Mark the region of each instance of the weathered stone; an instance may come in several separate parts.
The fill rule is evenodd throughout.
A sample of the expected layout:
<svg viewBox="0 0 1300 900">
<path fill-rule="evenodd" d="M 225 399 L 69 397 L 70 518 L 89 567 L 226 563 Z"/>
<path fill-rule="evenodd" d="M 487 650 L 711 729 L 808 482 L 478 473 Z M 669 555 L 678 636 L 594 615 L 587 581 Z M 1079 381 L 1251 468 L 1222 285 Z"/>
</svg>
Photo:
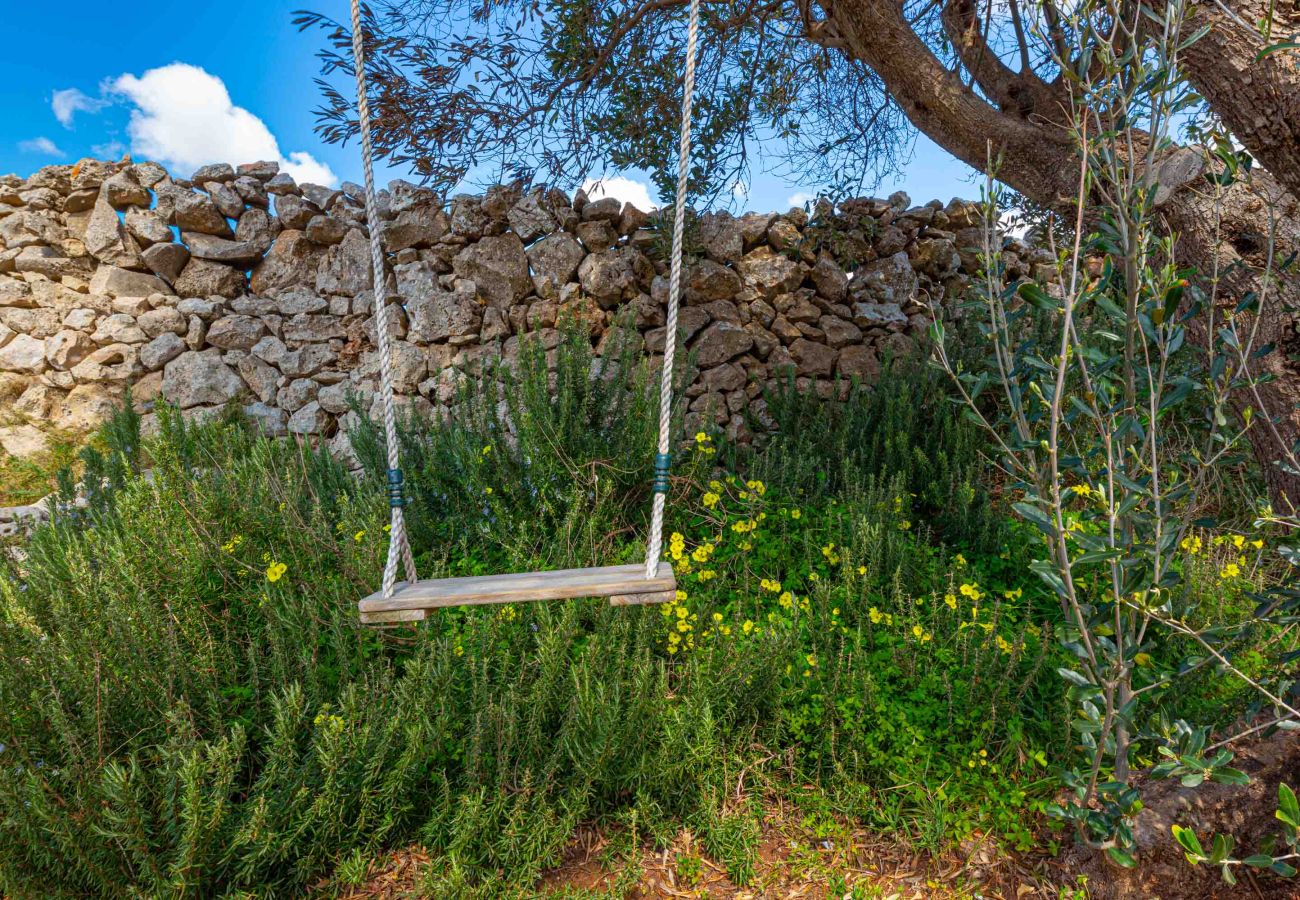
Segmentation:
<svg viewBox="0 0 1300 900">
<path fill-rule="evenodd" d="M 32 457 L 45 452 L 49 447 L 49 441 L 45 434 L 35 427 L 28 424 L 20 424 L 10 426 L 0 427 L 0 447 L 7 455 L 21 459 Z"/>
<path fill-rule="evenodd" d="M 163 217 L 154 210 L 132 207 L 125 213 L 125 225 L 130 234 L 135 237 L 140 246 L 145 247 L 160 243 L 170 243 L 174 237 L 172 231 Z"/>
<path fill-rule="evenodd" d="M 0 371 L 36 374 L 45 368 L 45 342 L 27 334 L 16 334 L 5 346 L 0 347 Z"/>
<path fill-rule="evenodd" d="M 762 246 L 746 254 L 737 265 L 737 269 L 744 282 L 754 288 L 765 297 L 770 298 L 780 293 L 785 293 L 795 290 L 802 282 L 807 266 L 776 253 L 770 247 Z"/>
<path fill-rule="evenodd" d="M 521 241 L 515 234 L 485 237 L 459 251 L 453 260 L 453 270 L 457 276 L 474 282 L 480 297 L 490 304 L 505 308 L 527 296 L 533 286 L 528 268 L 528 259 Z"/>
<path fill-rule="evenodd" d="M 583 249 L 572 235 L 564 232 L 557 232 L 543 238 L 530 246 L 525 254 L 535 276 L 545 276 L 550 278 L 554 285 L 558 286 L 573 280 L 585 255 Z"/>
<path fill-rule="evenodd" d="M 96 349 L 95 343 L 84 333 L 65 328 L 45 341 L 45 355 L 51 366 L 57 370 L 63 371 L 71 369 Z"/>
<path fill-rule="evenodd" d="M 329 315 L 319 315 L 299 314 L 291 317 L 283 326 L 283 340 L 311 343 L 327 341 L 331 339 L 345 337 L 345 332 L 337 317 Z"/>
<path fill-rule="evenodd" d="M 330 416 L 321 408 L 318 402 L 312 401 L 294 413 L 288 421 L 287 429 L 291 434 L 302 435 L 309 435 L 326 434 L 332 421 Z"/>
<path fill-rule="evenodd" d="M 261 320 L 245 315 L 230 315 L 219 319 L 212 323 L 208 330 L 206 339 L 209 344 L 228 350 L 246 350 L 252 348 L 266 333 L 266 326 Z"/>
<path fill-rule="evenodd" d="M 241 270 L 228 265 L 203 259 L 191 258 L 174 284 L 176 293 L 183 295 L 235 297 L 243 293 L 247 284 L 246 277 Z"/>
<path fill-rule="evenodd" d="M 265 249 L 254 242 L 236 241 L 201 233 L 183 232 L 182 239 L 187 246 L 192 257 L 196 259 L 222 263 L 242 268 L 250 267 L 261 259 Z"/>
<path fill-rule="evenodd" d="M 616 225 L 620 218 L 623 204 L 617 198 L 607 197 L 586 203 L 580 213 L 583 222 L 600 221 L 605 221 Z"/>
<path fill-rule="evenodd" d="M 250 289 L 258 295 L 274 295 L 279 292 L 293 288 L 315 291 L 316 271 L 324 254 L 323 248 L 309 241 L 301 231 L 285 230 L 276 239 L 270 251 L 253 270 Z"/>
<path fill-rule="evenodd" d="M 282 372 L 289 377 L 300 377 L 315 376 L 326 366 L 335 362 L 337 355 L 327 344 L 310 344 L 295 350 L 286 351 L 280 359 L 279 364 Z"/>
<path fill-rule="evenodd" d="M 288 417 L 285 410 L 268 405 L 260 401 L 245 405 L 242 409 L 244 416 L 257 426 L 261 433 L 269 437 L 283 437 L 287 432 Z"/>
<path fill-rule="evenodd" d="M 711 325 L 701 333 L 694 345 L 697 363 L 704 370 L 724 363 L 749 350 L 753 345 L 753 338 L 744 328 L 730 323 L 720 322 Z"/>
<path fill-rule="evenodd" d="M 329 304 L 325 299 L 307 291 L 288 291 L 282 293 L 274 299 L 275 307 L 280 314 L 290 316 L 302 313 L 316 313 L 328 310 Z"/>
<path fill-rule="evenodd" d="M 702 304 L 735 296 L 740 290 L 742 286 L 741 278 L 735 271 L 710 259 L 701 259 L 687 270 L 685 280 L 685 298 L 687 303 Z"/>
<path fill-rule="evenodd" d="M 635 299 L 644 289 L 649 287 L 654 275 L 654 267 L 645 256 L 631 246 L 589 254 L 580 264 L 578 273 L 583 290 L 598 301 L 603 308 L 610 308 L 622 301 Z"/>
<path fill-rule="evenodd" d="M 189 408 L 202 405 L 222 405 L 235 398 L 243 388 L 243 382 L 235 372 L 221 360 L 221 351 L 212 349 L 201 352 L 186 352 L 167 363 L 164 371 L 163 392 L 168 399 L 182 408 Z"/>
<path fill-rule="evenodd" d="M 918 280 L 905 251 L 900 251 L 888 257 L 870 263 L 856 274 L 850 286 L 850 291 L 856 296 L 864 292 L 877 302 L 901 304 L 914 296 L 919 286 Z"/>
<path fill-rule="evenodd" d="M 155 338 L 164 333 L 169 332 L 179 336 L 184 334 L 186 329 L 186 319 L 175 307 L 163 306 L 140 314 L 136 320 L 137 324 L 150 339 Z"/>
<path fill-rule="evenodd" d="M 576 228 L 576 235 L 584 247 L 593 252 L 606 249 L 614 245 L 618 239 L 618 233 L 616 229 L 610 222 L 603 220 L 595 220 L 581 222 Z"/>
<path fill-rule="evenodd" d="M 342 193 L 337 189 L 311 183 L 302 183 L 299 187 L 300 191 L 305 198 L 321 210 L 326 210 Z"/>
<path fill-rule="evenodd" d="M 42 275 L 54 281 L 66 276 L 89 277 L 93 264 L 89 259 L 71 259 L 53 247 L 33 245 L 21 249 L 13 260 L 13 270 L 20 273 L 33 273 Z"/>
<path fill-rule="evenodd" d="M 540 191 L 534 191 L 527 194 L 510 208 L 507 218 L 511 228 L 523 242 L 529 243 L 542 236 L 553 232 L 559 225 L 543 203 Z"/>
<path fill-rule="evenodd" d="M 322 387 L 318 393 L 316 398 L 322 409 L 332 414 L 341 415 L 347 412 L 349 408 L 348 394 L 351 386 L 344 382 Z"/>
<path fill-rule="evenodd" d="M 419 269 L 414 269 L 398 275 L 401 294 L 407 298 L 407 309 L 410 321 L 409 338 L 415 342 L 432 343 L 450 340 L 460 344 L 465 337 L 476 338 L 483 315 L 483 308 L 474 295 L 463 290 L 445 292 L 438 289 L 419 290 L 413 287 L 413 278 L 418 277 Z"/>
<path fill-rule="evenodd" d="M 802 235 L 798 228 L 786 218 L 778 218 L 769 225 L 766 234 L 766 238 L 769 245 L 780 253 L 797 247 L 802 240 Z"/>
<path fill-rule="evenodd" d="M 84 331 L 92 330 L 99 315 L 95 310 L 83 307 L 78 307 L 68 311 L 63 318 L 63 326 L 73 330 Z"/>
<path fill-rule="evenodd" d="M 132 170 L 128 168 L 113 175 L 104 181 L 101 188 L 101 195 L 113 209 L 122 210 L 131 207 L 148 207 L 152 201 L 148 190 L 140 184 Z"/>
<path fill-rule="evenodd" d="M 246 210 L 238 221 L 235 232 L 235 237 L 237 241 L 247 242 L 259 247 L 264 254 L 271 246 L 273 241 L 280 231 L 280 223 L 265 210 L 256 208 Z"/>
<path fill-rule="evenodd" d="M 920 272 L 936 280 L 942 280 L 956 273 L 962 261 L 952 240 L 937 238 L 921 238 L 914 243 L 909 254 L 909 258 L 915 271 Z"/>
<path fill-rule="evenodd" d="M 190 254 L 187 248 L 181 244 L 169 243 L 158 243 L 146 249 L 142 254 L 145 265 L 158 276 L 168 282 L 174 283 L 184 269 L 190 258 Z"/>
<path fill-rule="evenodd" d="M 864 328 L 871 328 L 894 327 L 906 325 L 908 320 L 897 303 L 870 303 L 861 302 L 853 304 L 852 309 L 854 324 Z"/>
<path fill-rule="evenodd" d="M 30 419 L 41 420 L 47 419 L 55 402 L 62 399 L 63 392 L 37 380 L 26 388 L 13 405 L 13 411 Z"/>
<path fill-rule="evenodd" d="M 275 178 L 279 172 L 279 163 L 275 161 L 258 161 L 241 164 L 237 167 L 237 175 L 253 177 L 261 181 L 265 181 Z"/>
<path fill-rule="evenodd" d="M 242 200 L 251 206 L 264 210 L 269 209 L 269 197 L 265 187 L 261 180 L 247 175 L 241 175 L 233 181 L 232 186 Z"/>
<path fill-rule="evenodd" d="M 51 423 L 58 428 L 75 432 L 85 432 L 97 426 L 115 412 L 123 397 L 124 382 L 109 384 L 88 382 L 74 386 L 62 400 L 56 403 L 51 414 Z"/>
<path fill-rule="evenodd" d="M 170 331 L 166 331 L 156 337 L 140 349 L 139 358 L 142 365 L 149 371 L 156 371 L 185 351 L 186 347 L 184 340 L 178 335 Z"/>
<path fill-rule="evenodd" d="M 104 346 L 90 354 L 70 370 L 75 380 L 80 383 L 95 383 L 113 381 L 128 381 L 140 373 L 137 348 L 133 346 L 122 343 Z"/>
<path fill-rule="evenodd" d="M 309 240 L 322 245 L 332 245 L 340 243 L 349 231 L 347 225 L 339 220 L 324 214 L 319 214 L 311 217 L 305 228 L 305 233 Z"/>
<path fill-rule="evenodd" d="M 816 377 L 829 376 L 833 370 L 837 356 L 836 352 L 825 345 L 802 338 L 793 342 L 790 347 L 790 353 L 795 362 L 797 374 L 805 376 Z"/>
<path fill-rule="evenodd" d="M 834 303 L 843 303 L 848 294 L 848 277 L 838 264 L 827 254 L 823 253 L 819 256 L 810 273 L 810 278 L 819 295 Z"/>
<path fill-rule="evenodd" d="M 301 408 L 316 398 L 319 387 L 316 382 L 308 378 L 299 378 L 291 381 L 278 391 L 275 399 L 278 406 L 291 412 Z"/>
<path fill-rule="evenodd" d="M 183 231 L 203 233 L 223 237 L 230 237 L 232 232 L 225 216 L 220 212 L 211 198 L 205 195 L 193 192 L 179 192 L 173 195 L 175 224 Z"/>
<path fill-rule="evenodd" d="M 714 392 L 728 392 L 743 388 L 746 382 L 746 376 L 744 370 L 733 363 L 728 363 L 703 371 L 700 379 L 707 391 Z"/>
<path fill-rule="evenodd" d="M 450 226 L 449 220 L 445 212 L 435 204 L 406 209 L 398 213 L 395 219 L 384 224 L 381 239 L 386 252 L 395 253 L 408 248 L 432 246 L 448 233 Z"/>
<path fill-rule="evenodd" d="M 147 337 L 141 328 L 137 325 L 134 317 L 123 313 L 116 313 L 103 318 L 91 338 L 97 345 L 117 344 L 115 343 L 134 344 L 146 342 Z"/>
<path fill-rule="evenodd" d="M 866 345 L 858 344 L 841 349 L 837 362 L 837 370 L 839 375 L 845 378 L 855 378 L 861 381 L 869 381 L 874 379 L 879 375 L 880 369 L 879 361 L 873 348 Z"/>
<path fill-rule="evenodd" d="M 275 400 L 280 374 L 274 367 L 253 355 L 249 355 L 238 360 L 236 367 L 238 373 L 255 396 L 263 403 L 269 403 Z"/>
<path fill-rule="evenodd" d="M 83 239 L 87 251 L 99 261 L 107 265 L 134 268 L 143 267 L 139 245 L 119 218 L 116 210 L 101 196 L 93 208 Z"/>
<path fill-rule="evenodd" d="M 233 180 L 236 176 L 235 168 L 227 163 L 216 163 L 200 167 L 189 179 L 195 184 L 204 184 L 208 182 L 224 183 Z"/>
<path fill-rule="evenodd" d="M 219 182 L 211 181 L 203 184 L 204 189 L 212 200 L 218 211 L 228 219 L 238 219 L 244 210 L 244 200 L 234 188 Z"/>
<path fill-rule="evenodd" d="M 862 332 L 857 326 L 836 316 L 824 315 L 818 321 L 818 326 L 825 336 L 825 340 L 830 347 L 838 349 L 849 345 L 859 343 L 862 339 Z"/>
<path fill-rule="evenodd" d="M 373 276 L 369 245 L 369 240 L 360 229 L 351 229 L 340 243 L 329 248 L 324 259 L 319 265 L 315 285 L 316 292 L 326 294 L 354 296 L 373 287 Z"/>
</svg>

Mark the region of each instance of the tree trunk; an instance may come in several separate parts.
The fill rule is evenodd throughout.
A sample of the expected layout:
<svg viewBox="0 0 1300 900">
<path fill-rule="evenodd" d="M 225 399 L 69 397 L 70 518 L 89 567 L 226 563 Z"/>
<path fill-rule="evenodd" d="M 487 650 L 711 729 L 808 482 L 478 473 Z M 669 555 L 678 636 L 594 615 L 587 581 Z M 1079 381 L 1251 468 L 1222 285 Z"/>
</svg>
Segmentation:
<svg viewBox="0 0 1300 900">
<path fill-rule="evenodd" d="M 1258 388 L 1257 397 L 1240 397 L 1240 406 L 1269 416 L 1248 430 L 1252 446 L 1278 512 L 1289 512 L 1300 499 L 1300 477 L 1279 467 L 1285 451 L 1300 442 L 1300 366 L 1289 357 L 1300 352 L 1292 312 L 1300 308 L 1300 285 L 1295 266 L 1279 274 L 1276 267 L 1300 247 L 1300 202 L 1268 172 L 1254 171 L 1249 183 L 1239 182 L 1228 188 L 1217 205 L 1204 174 L 1207 163 L 1193 150 L 1175 149 L 1159 161 L 1157 204 L 1162 222 L 1176 237 L 1179 262 L 1196 268 L 1205 281 L 1219 272 L 1218 306 L 1230 312 L 1249 291 L 1265 298 L 1255 346 L 1274 345 L 1275 351 L 1255 363 L 1274 379 Z M 1040 205 L 1068 210 L 1077 191 L 1079 160 L 1075 145 L 1063 122 L 1064 102 L 1046 109 L 1052 86 L 1037 82 L 1030 91 L 1013 92 L 1005 81 L 1018 74 L 986 62 L 970 68 L 983 97 L 938 59 L 907 22 L 901 4 L 871 0 L 822 1 L 822 9 L 834 27 L 841 47 L 876 72 L 914 125 L 944 149 L 976 169 L 986 170 L 992 156 L 998 178 Z M 1300 141 L 1288 136 L 1300 127 L 1300 116 L 1278 123 L 1278 102 L 1300 104 L 1292 90 L 1293 74 L 1275 66 L 1250 68 L 1245 88 L 1241 81 L 1257 50 L 1242 50 L 1244 38 L 1216 21 L 1210 23 L 1225 30 L 1188 59 L 1189 71 L 1217 110 L 1222 105 L 1256 143 L 1272 152 L 1254 154 L 1300 179 Z M 989 52 L 958 8 L 948 19 L 965 49 L 976 55 Z M 984 97 L 1014 96 L 1018 105 L 1012 109 L 994 107 Z M 1267 278 L 1271 234 L 1274 238 L 1271 276 Z M 1192 15 L 1206 18 L 1208 4 L 1198 6 Z M 1260 0 L 1232 0 L 1241 8 Z"/>
</svg>

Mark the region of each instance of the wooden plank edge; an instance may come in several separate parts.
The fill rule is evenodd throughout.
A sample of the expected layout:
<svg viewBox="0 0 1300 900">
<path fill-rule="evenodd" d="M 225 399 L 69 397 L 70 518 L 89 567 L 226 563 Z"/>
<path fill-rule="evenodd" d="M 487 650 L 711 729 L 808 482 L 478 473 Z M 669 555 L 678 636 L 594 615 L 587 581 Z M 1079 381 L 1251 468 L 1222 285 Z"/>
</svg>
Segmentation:
<svg viewBox="0 0 1300 900">
<path fill-rule="evenodd" d="M 361 624 L 383 624 L 394 625 L 409 622 L 424 621 L 427 617 L 427 611 L 423 609 L 406 609 L 402 610 L 379 611 L 373 612 L 359 611 L 360 620 Z"/>
<path fill-rule="evenodd" d="M 659 604 L 676 600 L 676 589 L 669 590 L 631 594 L 614 595 L 609 597 L 609 605 L 619 607 L 627 606 Z"/>
</svg>

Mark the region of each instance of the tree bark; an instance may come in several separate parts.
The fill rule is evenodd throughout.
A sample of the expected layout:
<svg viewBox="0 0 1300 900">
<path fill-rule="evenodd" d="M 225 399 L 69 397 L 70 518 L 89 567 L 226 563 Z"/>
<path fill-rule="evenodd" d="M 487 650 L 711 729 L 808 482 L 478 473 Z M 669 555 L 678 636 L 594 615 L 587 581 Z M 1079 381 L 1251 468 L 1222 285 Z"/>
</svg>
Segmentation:
<svg viewBox="0 0 1300 900">
<path fill-rule="evenodd" d="M 1272 353 L 1254 363 L 1274 378 L 1238 403 L 1271 418 L 1247 431 L 1277 511 L 1288 512 L 1300 501 L 1300 478 L 1277 465 L 1300 438 L 1300 367 L 1290 357 L 1300 352 L 1292 312 L 1300 308 L 1300 283 L 1293 269 L 1279 274 L 1275 266 L 1300 248 L 1300 206 L 1290 180 L 1256 170 L 1249 181 L 1231 185 L 1217 203 L 1204 176 L 1206 163 L 1193 150 L 1176 149 L 1161 158 L 1157 202 L 1162 222 L 1177 239 L 1175 251 L 1180 263 L 1196 267 L 1202 280 L 1219 272 L 1218 305 L 1228 312 L 1251 290 L 1265 298 L 1256 333 L 1256 346 L 1275 345 Z M 916 127 L 944 149 L 976 169 L 985 170 L 993 153 L 997 177 L 1035 202 L 1051 208 L 1069 209 L 1077 191 L 1078 159 L 1075 143 L 1065 127 L 1065 99 L 1051 103 L 1054 86 L 1038 82 L 1029 90 L 1013 92 L 1005 81 L 1014 74 L 1004 66 L 982 65 L 969 69 L 983 96 L 940 61 L 905 19 L 902 4 L 878 0 L 822 0 L 821 5 L 843 48 L 874 70 Z M 1300 105 L 1293 69 L 1253 63 L 1260 41 L 1250 44 L 1240 25 L 1207 3 L 1194 8 L 1194 27 L 1208 22 L 1214 29 L 1187 63 L 1192 79 L 1236 133 L 1251 136 L 1246 146 L 1260 160 L 1300 182 L 1300 115 L 1280 116 L 1281 110 Z M 957 0 L 949 0 L 946 20 L 959 54 L 987 50 L 969 43 L 979 37 Z M 1015 98 L 1013 108 L 995 106 L 984 98 Z M 1271 234 L 1274 270 L 1266 280 Z M 1231 0 L 1242 9 L 1261 0 Z"/>
</svg>

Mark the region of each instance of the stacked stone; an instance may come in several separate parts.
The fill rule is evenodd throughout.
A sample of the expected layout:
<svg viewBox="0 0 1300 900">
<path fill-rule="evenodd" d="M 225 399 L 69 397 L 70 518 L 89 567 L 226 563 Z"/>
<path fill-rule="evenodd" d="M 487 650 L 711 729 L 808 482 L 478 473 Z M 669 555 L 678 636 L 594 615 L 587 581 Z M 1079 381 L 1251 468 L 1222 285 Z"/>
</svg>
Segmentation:
<svg viewBox="0 0 1300 900">
<path fill-rule="evenodd" d="M 184 181 L 154 163 L 85 161 L 40 170 L 28 179 L 0 176 L 0 408 L 76 431 L 94 426 L 130 386 L 145 411 L 161 395 L 193 416 L 206 416 L 235 400 L 271 434 L 311 435 L 345 449 L 351 395 L 373 412 L 379 369 L 373 326 L 373 291 L 362 188 L 298 184 L 274 163 L 206 166 Z M 837 380 L 874 378 L 883 355 L 907 353 L 930 323 L 927 302 L 960 296 L 978 267 L 979 210 L 962 201 L 911 208 L 906 194 L 884 200 L 862 199 L 808 213 L 702 215 L 698 229 L 699 257 L 687 268 L 681 327 L 700 374 L 687 391 L 693 427 L 708 422 L 743 436 L 746 411 L 761 415 L 763 386 L 791 370 L 803 385 L 828 393 Z M 492 188 L 481 196 L 460 195 L 446 205 L 429 189 L 396 180 L 380 196 L 398 401 L 430 414 L 454 401 L 461 380 L 490 359 L 512 358 L 526 333 L 551 350 L 558 342 L 557 322 L 566 314 L 584 323 L 598 346 L 625 312 L 652 354 L 663 353 L 667 274 L 654 217 L 610 198 L 594 200 L 553 189 Z M 1047 277 L 1047 254 L 1012 242 L 1002 253 L 1010 277 Z M 0 441 L 13 453 L 39 443 L 39 432 L 0 417 Z"/>
</svg>

